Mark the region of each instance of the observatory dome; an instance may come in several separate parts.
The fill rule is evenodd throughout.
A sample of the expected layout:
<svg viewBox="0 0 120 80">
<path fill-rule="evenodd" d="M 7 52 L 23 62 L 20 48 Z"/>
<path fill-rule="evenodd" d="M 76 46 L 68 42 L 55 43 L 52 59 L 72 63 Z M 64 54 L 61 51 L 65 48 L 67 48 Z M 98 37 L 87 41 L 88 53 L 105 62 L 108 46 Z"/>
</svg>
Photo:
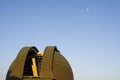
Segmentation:
<svg viewBox="0 0 120 80">
<path fill-rule="evenodd" d="M 6 80 L 74 80 L 73 77 L 73 73 L 70 65 L 63 55 L 61 55 L 59 50 L 54 46 L 47 46 L 44 51 L 45 52 L 39 52 L 37 48 L 35 47 L 23 47 L 19 52 L 17 56 L 12 63 L 9 68 L 6 76 Z"/>
</svg>

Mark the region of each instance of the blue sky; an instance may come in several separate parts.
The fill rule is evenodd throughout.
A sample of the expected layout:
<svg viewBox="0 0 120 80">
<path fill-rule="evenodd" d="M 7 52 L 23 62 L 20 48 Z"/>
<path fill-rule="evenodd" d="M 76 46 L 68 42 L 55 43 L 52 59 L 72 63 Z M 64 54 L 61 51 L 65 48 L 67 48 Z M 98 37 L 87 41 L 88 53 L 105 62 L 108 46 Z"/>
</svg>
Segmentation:
<svg viewBox="0 0 120 80">
<path fill-rule="evenodd" d="M 4 80 L 8 69 L 11 63 L 15 58 L 21 48 L 25 46 L 36 46 L 39 50 L 40 51 L 44 51 L 45 46 L 56 46 L 67 59 L 70 63 L 73 70 L 74 76 L 74 80 L 120 80 L 120 1 L 118 0 L 63 0 L 28 0 L 0 0 L 0 46 L 0 55 L 1 53 L 0 60 L 0 70 L 1 68 L 0 80 Z"/>
</svg>

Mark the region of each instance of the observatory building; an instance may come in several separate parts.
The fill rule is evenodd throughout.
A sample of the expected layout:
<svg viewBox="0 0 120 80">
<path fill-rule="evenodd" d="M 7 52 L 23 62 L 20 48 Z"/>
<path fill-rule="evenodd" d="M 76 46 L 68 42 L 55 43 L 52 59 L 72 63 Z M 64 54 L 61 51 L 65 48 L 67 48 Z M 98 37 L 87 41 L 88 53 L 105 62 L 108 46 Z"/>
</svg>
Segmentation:
<svg viewBox="0 0 120 80">
<path fill-rule="evenodd" d="M 61 55 L 59 50 L 54 46 L 47 46 L 44 51 L 45 52 L 39 52 L 37 48 L 35 47 L 23 47 L 19 52 L 17 56 L 10 66 L 7 73 L 6 78 L 6 80 L 74 80 L 73 78 L 73 74 L 70 64 L 68 62 L 65 58 L 65 57 Z"/>
</svg>

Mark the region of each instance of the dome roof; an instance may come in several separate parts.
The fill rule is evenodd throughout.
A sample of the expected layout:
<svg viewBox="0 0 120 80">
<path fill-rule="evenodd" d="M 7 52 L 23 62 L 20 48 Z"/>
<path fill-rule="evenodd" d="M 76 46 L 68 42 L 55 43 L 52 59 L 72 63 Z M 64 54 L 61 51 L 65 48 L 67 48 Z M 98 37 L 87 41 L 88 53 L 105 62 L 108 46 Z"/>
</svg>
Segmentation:
<svg viewBox="0 0 120 80">
<path fill-rule="evenodd" d="M 64 56 L 62 56 L 55 46 L 49 46 L 47 47 L 46 47 L 43 53 L 39 52 L 36 47 L 25 47 L 21 49 L 16 58 L 11 65 L 8 71 L 6 78 L 6 80 L 32 80 L 30 79 L 35 80 L 73 80 L 73 73 L 70 65 L 67 60 L 66 60 Z"/>
</svg>

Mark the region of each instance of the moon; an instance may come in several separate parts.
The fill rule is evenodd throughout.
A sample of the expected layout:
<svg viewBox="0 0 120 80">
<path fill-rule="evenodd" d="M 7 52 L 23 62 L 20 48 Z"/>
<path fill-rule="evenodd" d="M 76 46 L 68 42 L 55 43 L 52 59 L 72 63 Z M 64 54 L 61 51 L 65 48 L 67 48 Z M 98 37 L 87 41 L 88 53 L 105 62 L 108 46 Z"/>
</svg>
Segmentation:
<svg viewBox="0 0 120 80">
<path fill-rule="evenodd" d="M 88 7 L 86 10 L 87 11 L 89 11 Z"/>
</svg>

